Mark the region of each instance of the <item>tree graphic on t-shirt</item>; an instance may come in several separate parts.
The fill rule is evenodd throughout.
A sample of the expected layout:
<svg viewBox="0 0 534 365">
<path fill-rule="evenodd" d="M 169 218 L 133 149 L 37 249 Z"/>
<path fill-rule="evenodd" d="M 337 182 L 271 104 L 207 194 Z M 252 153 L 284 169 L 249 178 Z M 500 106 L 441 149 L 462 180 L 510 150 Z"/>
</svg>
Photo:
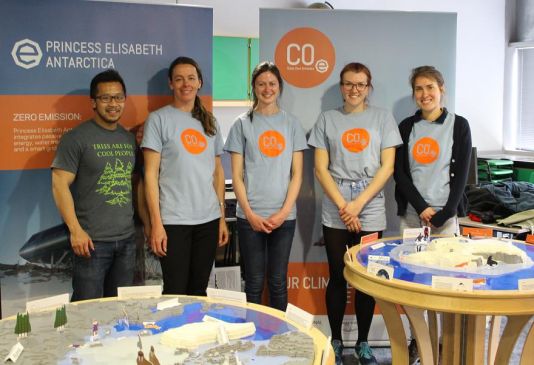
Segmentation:
<svg viewBox="0 0 534 365">
<path fill-rule="evenodd" d="M 113 167 L 111 163 L 107 162 L 103 172 L 98 181 L 97 185 L 101 186 L 96 192 L 109 198 L 106 202 L 111 205 L 117 205 L 122 206 L 126 204 L 130 201 L 131 189 L 131 176 L 133 168 L 132 164 L 129 161 L 125 168 L 123 161 L 116 159 Z"/>
</svg>

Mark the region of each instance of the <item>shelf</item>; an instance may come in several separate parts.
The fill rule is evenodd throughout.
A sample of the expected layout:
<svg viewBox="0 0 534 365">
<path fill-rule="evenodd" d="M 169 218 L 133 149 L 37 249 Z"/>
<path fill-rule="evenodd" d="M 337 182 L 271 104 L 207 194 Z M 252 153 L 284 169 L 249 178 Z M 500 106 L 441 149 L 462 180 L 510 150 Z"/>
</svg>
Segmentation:
<svg viewBox="0 0 534 365">
<path fill-rule="evenodd" d="M 213 103 L 213 107 L 251 107 L 252 105 L 252 101 L 246 100 L 214 100 Z"/>
</svg>

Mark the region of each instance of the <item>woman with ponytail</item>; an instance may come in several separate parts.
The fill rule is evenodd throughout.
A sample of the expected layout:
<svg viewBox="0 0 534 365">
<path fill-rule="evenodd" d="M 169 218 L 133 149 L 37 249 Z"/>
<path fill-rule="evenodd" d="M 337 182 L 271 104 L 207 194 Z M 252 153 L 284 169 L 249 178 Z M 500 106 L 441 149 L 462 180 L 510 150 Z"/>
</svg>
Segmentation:
<svg viewBox="0 0 534 365">
<path fill-rule="evenodd" d="M 179 57 L 171 63 L 168 73 L 169 86 L 173 94 L 173 103 L 150 113 L 145 126 L 142 145 L 145 163 L 145 190 L 152 228 L 150 239 L 151 250 L 160 258 L 164 283 L 163 294 L 205 295 L 210 273 L 214 260 L 216 247 L 226 244 L 228 240 L 228 232 L 224 215 L 224 176 L 220 156 L 223 152 L 223 143 L 219 127 L 213 115 L 203 106 L 198 93 L 203 84 L 202 73 L 196 61 L 187 57 Z"/>
<path fill-rule="evenodd" d="M 265 277 L 269 291 L 269 306 L 285 312 L 288 301 L 287 288 L 287 269 L 296 223 L 296 201 L 302 181 L 303 157 L 303 150 L 307 149 L 305 133 L 298 120 L 292 115 L 280 108 L 278 101 L 283 88 L 283 81 L 277 66 L 271 62 L 261 62 L 252 73 L 253 106 L 248 112 L 238 116 L 231 129 L 224 149 L 231 153 L 233 185 L 238 202 L 236 215 L 240 252 L 243 263 L 247 301 L 254 303 L 261 303 Z"/>
</svg>

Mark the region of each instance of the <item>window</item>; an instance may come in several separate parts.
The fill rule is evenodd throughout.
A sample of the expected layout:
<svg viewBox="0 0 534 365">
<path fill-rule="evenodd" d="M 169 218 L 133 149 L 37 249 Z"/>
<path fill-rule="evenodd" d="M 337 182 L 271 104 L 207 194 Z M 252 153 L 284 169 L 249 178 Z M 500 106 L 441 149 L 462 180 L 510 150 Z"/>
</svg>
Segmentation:
<svg viewBox="0 0 534 365">
<path fill-rule="evenodd" d="M 513 59 L 511 87 L 511 111 L 510 116 L 511 120 L 510 142 L 507 149 L 527 151 L 534 151 L 534 42 L 524 42 L 520 43 L 512 43 L 510 46 L 513 53 Z"/>
</svg>

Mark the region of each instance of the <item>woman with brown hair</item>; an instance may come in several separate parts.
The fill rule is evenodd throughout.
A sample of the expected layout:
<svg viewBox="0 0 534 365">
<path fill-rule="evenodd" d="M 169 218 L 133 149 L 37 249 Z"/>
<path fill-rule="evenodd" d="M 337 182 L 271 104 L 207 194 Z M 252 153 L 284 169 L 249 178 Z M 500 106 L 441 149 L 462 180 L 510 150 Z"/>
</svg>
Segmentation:
<svg viewBox="0 0 534 365">
<path fill-rule="evenodd" d="M 228 240 L 228 232 L 224 215 L 224 175 L 220 159 L 223 149 L 222 137 L 217 123 L 211 113 L 204 108 L 198 93 L 203 84 L 202 74 L 198 65 L 193 59 L 186 57 L 179 57 L 170 64 L 168 75 L 169 86 L 173 93 L 173 103 L 150 113 L 144 129 L 144 135 L 142 145 L 145 163 L 145 190 L 152 228 L 149 241 L 153 251 L 160 259 L 163 276 L 163 294 L 205 295 L 210 273 L 214 261 L 217 244 L 224 245 Z"/>
<path fill-rule="evenodd" d="M 324 191 L 322 210 L 322 223 L 330 276 L 326 294 L 326 303 L 332 338 L 332 343 L 336 356 L 336 364 L 341 364 L 343 348 L 341 329 L 346 306 L 347 288 L 343 273 L 346 245 L 351 246 L 359 244 L 362 236 L 375 233 L 380 237 L 386 226 L 385 200 L 382 189 L 393 172 L 395 149 L 401 142 L 396 123 L 390 111 L 369 105 L 368 100 L 369 92 L 372 88 L 372 77 L 369 69 L 361 63 L 348 63 L 340 73 L 340 91 L 343 98 L 343 107 L 321 113 L 311 133 L 308 143 L 315 148 L 315 174 Z M 367 341 L 375 306 L 375 300 L 365 293 L 357 291 L 354 303 L 358 328 L 358 338 L 355 350 L 361 364 L 377 364 Z"/>
</svg>

